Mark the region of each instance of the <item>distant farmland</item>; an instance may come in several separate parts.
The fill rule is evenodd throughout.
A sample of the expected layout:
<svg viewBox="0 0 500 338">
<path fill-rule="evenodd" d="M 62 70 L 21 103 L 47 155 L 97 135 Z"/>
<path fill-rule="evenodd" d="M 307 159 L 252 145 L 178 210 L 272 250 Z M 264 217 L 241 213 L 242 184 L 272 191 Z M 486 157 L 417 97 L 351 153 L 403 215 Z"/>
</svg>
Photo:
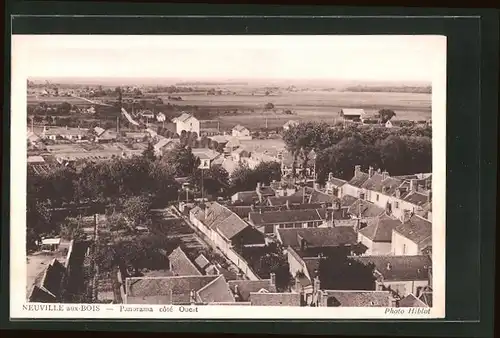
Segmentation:
<svg viewBox="0 0 500 338">
<path fill-rule="evenodd" d="M 73 97 L 57 96 L 59 97 L 49 96 L 42 96 L 28 95 L 27 98 L 27 104 L 30 105 L 35 105 L 39 104 L 43 102 L 50 105 L 53 104 L 59 104 L 65 102 L 66 102 L 73 105 L 80 106 L 87 106 L 91 105 L 91 103 L 82 99 Z"/>
<path fill-rule="evenodd" d="M 368 115 L 375 114 L 378 110 L 383 108 L 392 109 L 396 112 L 396 119 L 422 120 L 431 118 L 431 94 L 419 93 L 387 93 L 312 91 L 308 92 L 285 92 L 281 94 L 267 96 L 263 95 L 251 95 L 251 93 L 241 93 L 237 95 L 204 95 L 189 93 L 176 93 L 182 97 L 183 101 L 175 101 L 176 105 L 196 106 L 213 111 L 217 110 L 221 112 L 239 110 L 236 114 L 220 114 L 221 128 L 228 128 L 240 123 L 252 128 L 264 127 L 266 117 L 268 121 L 268 127 L 272 128 L 282 126 L 287 120 L 313 120 L 331 123 L 339 118 L 338 112 L 343 108 L 363 108 Z M 275 111 L 264 111 L 263 107 L 267 103 L 274 103 Z M 164 102 L 168 102 L 168 95 L 160 95 Z M 292 110 L 292 115 L 283 114 L 283 110 Z"/>
</svg>

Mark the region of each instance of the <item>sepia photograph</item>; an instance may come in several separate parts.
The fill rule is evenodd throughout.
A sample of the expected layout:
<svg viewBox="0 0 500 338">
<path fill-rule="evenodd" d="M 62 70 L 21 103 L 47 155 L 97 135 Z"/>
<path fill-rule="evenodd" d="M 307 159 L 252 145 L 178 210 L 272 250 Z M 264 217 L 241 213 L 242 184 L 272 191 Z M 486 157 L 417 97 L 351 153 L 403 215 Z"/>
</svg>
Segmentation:
<svg viewBox="0 0 500 338">
<path fill-rule="evenodd" d="M 20 317 L 36 315 L 80 318 L 87 315 L 103 318 L 395 318 L 445 318 L 446 37 L 410 35 L 242 36 L 12 35 L 12 91 L 11 312 Z"/>
</svg>

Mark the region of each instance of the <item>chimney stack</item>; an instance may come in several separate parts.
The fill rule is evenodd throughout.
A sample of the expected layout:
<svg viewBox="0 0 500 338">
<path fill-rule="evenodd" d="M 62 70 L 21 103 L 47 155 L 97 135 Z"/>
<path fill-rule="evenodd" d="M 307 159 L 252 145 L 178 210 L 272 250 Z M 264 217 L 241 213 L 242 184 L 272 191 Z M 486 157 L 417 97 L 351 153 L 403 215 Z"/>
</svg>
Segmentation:
<svg viewBox="0 0 500 338">
<path fill-rule="evenodd" d="M 417 183 L 416 180 L 412 179 L 410 181 L 410 190 L 412 191 L 416 191 L 417 187 Z"/>
<path fill-rule="evenodd" d="M 270 273 L 270 282 L 272 286 L 276 286 L 276 277 L 275 273 Z"/>
<path fill-rule="evenodd" d="M 289 201 L 287 198 L 285 205 L 287 210 L 291 209 L 290 208 Z"/>
<path fill-rule="evenodd" d="M 382 180 L 384 180 L 389 177 L 389 173 L 388 172 L 384 170 L 382 173 Z"/>
<path fill-rule="evenodd" d="M 355 167 L 354 176 L 356 177 L 361 171 L 361 167 L 360 165 L 356 165 Z"/>
<path fill-rule="evenodd" d="M 328 180 L 332 180 L 333 178 L 333 173 L 331 172 L 329 172 L 328 176 Z"/>
<path fill-rule="evenodd" d="M 369 169 L 368 173 L 370 178 L 373 176 L 374 172 L 374 168 L 370 166 Z"/>
<path fill-rule="evenodd" d="M 238 287 L 237 283 L 234 287 L 234 297 L 236 301 L 239 301 L 240 296 L 239 293 Z"/>
<path fill-rule="evenodd" d="M 411 211 L 409 210 L 403 210 L 401 217 L 401 222 L 404 223 L 408 222 L 412 215 Z"/>
<path fill-rule="evenodd" d="M 194 290 L 191 290 L 190 293 L 190 300 L 191 304 L 196 304 L 197 300 L 196 302 L 196 294 Z"/>
</svg>

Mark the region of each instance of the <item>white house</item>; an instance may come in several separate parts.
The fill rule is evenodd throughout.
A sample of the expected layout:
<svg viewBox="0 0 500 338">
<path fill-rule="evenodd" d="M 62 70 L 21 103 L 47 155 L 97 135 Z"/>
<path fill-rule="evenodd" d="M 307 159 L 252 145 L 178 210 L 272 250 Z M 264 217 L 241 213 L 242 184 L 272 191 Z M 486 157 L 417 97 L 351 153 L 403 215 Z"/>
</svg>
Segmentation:
<svg viewBox="0 0 500 338">
<path fill-rule="evenodd" d="M 219 160 L 218 162 L 219 159 L 221 164 L 223 160 L 223 155 L 211 149 L 205 148 L 192 148 L 192 154 L 201 161 L 201 165 L 206 168 L 210 168 L 215 162 L 219 163 Z"/>
<path fill-rule="evenodd" d="M 399 220 L 391 218 L 386 215 L 382 215 L 377 220 L 377 221 L 359 230 L 358 235 L 358 242 L 360 242 L 367 247 L 366 255 L 387 255 L 391 253 L 392 249 L 392 244 L 393 230 L 401 224 Z"/>
<path fill-rule="evenodd" d="M 154 149 L 156 156 L 160 156 L 164 154 L 167 151 L 174 148 L 176 145 L 180 143 L 179 139 L 162 138 L 154 145 Z"/>
<path fill-rule="evenodd" d="M 351 256 L 350 258 L 358 261 L 366 265 L 374 264 L 374 274 L 376 278 L 375 287 L 375 291 L 391 291 L 394 297 L 401 299 L 405 297 L 409 294 L 419 295 L 423 289 L 429 286 L 430 274 L 432 267 L 432 263 L 429 257 L 425 255 L 409 256 L 395 256 L 388 255 L 384 256 Z"/>
<path fill-rule="evenodd" d="M 353 178 L 340 187 L 340 196 L 349 195 L 358 198 L 365 199 L 363 191 L 362 186 L 369 178 L 368 174 L 361 171 L 361 166 L 356 164 Z"/>
<path fill-rule="evenodd" d="M 198 134 L 196 135 L 200 135 L 200 121 L 193 116 L 193 115 L 185 113 L 182 114 L 182 115 L 172 120 L 176 125 L 176 132 L 180 135 L 183 131 L 190 132 L 194 132 Z"/>
<path fill-rule="evenodd" d="M 289 130 L 289 129 L 298 125 L 299 125 L 299 122 L 298 121 L 291 120 L 287 121 L 283 126 L 284 131 L 285 130 Z"/>
<path fill-rule="evenodd" d="M 241 125 L 236 125 L 232 130 L 232 136 L 235 137 L 242 139 L 251 139 L 251 137 L 250 130 L 247 128 Z"/>
<path fill-rule="evenodd" d="M 364 118 L 365 114 L 364 110 L 362 109 L 341 109 L 340 113 L 340 116 L 344 118 L 344 120 L 356 121 L 360 121 Z"/>
<path fill-rule="evenodd" d="M 61 127 L 47 128 L 45 125 L 42 134 L 42 138 L 48 139 L 55 140 L 59 137 L 64 138 L 70 140 L 80 140 L 87 134 L 88 130 L 87 129 L 77 128 Z"/>
<path fill-rule="evenodd" d="M 394 228 L 391 239 L 392 245 L 392 254 L 396 255 L 405 256 L 419 255 L 423 254 L 432 247 L 432 223 L 426 219 L 418 215 L 413 215 L 409 214 L 402 224 Z"/>
</svg>

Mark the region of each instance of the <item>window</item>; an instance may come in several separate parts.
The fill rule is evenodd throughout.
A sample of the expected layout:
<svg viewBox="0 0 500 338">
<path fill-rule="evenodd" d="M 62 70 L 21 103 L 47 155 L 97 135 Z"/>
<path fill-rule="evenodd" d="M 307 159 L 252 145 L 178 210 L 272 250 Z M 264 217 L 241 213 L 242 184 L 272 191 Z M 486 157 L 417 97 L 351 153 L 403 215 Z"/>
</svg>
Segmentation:
<svg viewBox="0 0 500 338">
<path fill-rule="evenodd" d="M 365 194 L 364 193 L 360 193 L 360 199 L 364 200 L 365 198 Z"/>
<path fill-rule="evenodd" d="M 376 197 L 376 201 L 379 201 L 379 194 L 377 194 Z"/>
<path fill-rule="evenodd" d="M 394 204 L 395 209 L 399 209 L 399 202 L 395 201 Z"/>
<path fill-rule="evenodd" d="M 404 256 L 406 253 L 406 244 L 403 244 L 402 253 Z"/>
</svg>

